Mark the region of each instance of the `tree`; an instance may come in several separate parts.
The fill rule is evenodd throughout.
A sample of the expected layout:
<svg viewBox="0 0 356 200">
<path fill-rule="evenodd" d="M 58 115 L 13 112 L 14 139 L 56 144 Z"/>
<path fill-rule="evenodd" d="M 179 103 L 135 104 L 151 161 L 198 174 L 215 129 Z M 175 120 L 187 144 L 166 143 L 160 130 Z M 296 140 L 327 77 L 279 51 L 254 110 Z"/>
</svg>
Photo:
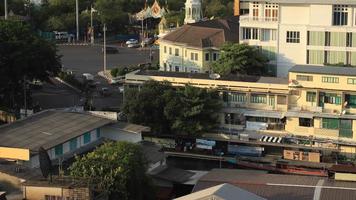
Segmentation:
<svg viewBox="0 0 356 200">
<path fill-rule="evenodd" d="M 176 93 L 166 93 L 165 96 L 167 99 L 167 105 L 165 108 L 165 115 L 167 119 L 171 121 L 172 127 L 171 127 L 173 132 L 181 135 L 198 136 L 205 131 L 211 130 L 213 128 L 218 124 L 217 112 L 220 110 L 221 106 L 219 95 L 217 91 L 204 89 L 199 88 L 187 85 L 183 88 L 179 88 Z"/>
<path fill-rule="evenodd" d="M 268 58 L 256 47 L 245 44 L 240 44 L 226 43 L 221 49 L 221 55 L 219 59 L 214 63 L 213 62 L 212 68 L 214 72 L 222 75 L 235 74 L 261 75 L 264 71 L 264 68 L 268 62 Z"/>
<path fill-rule="evenodd" d="M 39 158 L 40 168 L 43 176 L 46 178 L 49 176 L 52 176 L 53 172 L 52 163 L 46 150 L 42 147 L 40 147 L 39 150 Z M 52 177 L 51 178 L 52 180 Z"/>
<path fill-rule="evenodd" d="M 173 90 L 170 84 L 166 82 L 161 83 L 153 81 L 147 81 L 142 87 L 139 91 L 133 89 L 125 91 L 125 101 L 123 106 L 123 110 L 126 114 L 129 122 L 145 125 L 151 127 L 153 132 L 161 134 L 170 132 L 170 127 L 169 122 L 164 115 L 164 110 L 166 102 L 166 99 L 164 99 L 163 94 L 168 90 Z"/>
<path fill-rule="evenodd" d="M 35 80 L 48 81 L 49 77 L 55 75 L 59 72 L 61 67 L 60 58 L 57 54 L 57 50 L 55 45 L 42 39 L 34 32 L 33 32 L 27 24 L 21 22 L 7 21 L 0 21 L 0 94 L 4 94 L 0 98 L 1 104 L 10 108 L 17 108 L 23 103 L 23 98 L 22 98 L 24 82 Z"/>
<path fill-rule="evenodd" d="M 135 200 L 139 200 L 154 199 L 154 189 L 149 178 L 146 174 L 147 168 L 147 162 L 144 156 L 144 154 L 140 146 L 136 144 L 125 142 L 111 142 L 103 145 L 96 149 L 96 150 L 81 157 L 76 157 L 75 161 L 70 168 L 71 175 L 75 178 L 79 177 L 88 178 L 95 183 L 97 183 L 99 187 L 109 194 L 110 199 Z"/>
<path fill-rule="evenodd" d="M 188 85 L 181 88 L 174 88 L 167 82 L 162 83 L 150 81 L 143 85 L 140 91 L 134 90 L 128 90 L 125 95 L 125 100 L 123 108 L 124 113 L 126 114 L 129 122 L 141 124 L 151 127 L 152 131 L 159 134 L 179 134 L 183 135 L 196 136 L 212 128 L 217 124 L 216 115 L 215 115 L 220 109 L 220 100 L 218 93 L 215 91 L 193 87 Z"/>
</svg>

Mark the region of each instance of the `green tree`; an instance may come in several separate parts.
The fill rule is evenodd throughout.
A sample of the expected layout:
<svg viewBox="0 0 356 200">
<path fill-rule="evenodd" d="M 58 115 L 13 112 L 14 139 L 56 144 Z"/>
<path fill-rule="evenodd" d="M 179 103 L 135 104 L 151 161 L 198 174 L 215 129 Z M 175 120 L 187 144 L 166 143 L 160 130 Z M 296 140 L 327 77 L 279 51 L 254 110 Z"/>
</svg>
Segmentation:
<svg viewBox="0 0 356 200">
<path fill-rule="evenodd" d="M 23 84 L 25 79 L 29 81 L 37 79 L 43 81 L 47 81 L 49 77 L 56 75 L 60 70 L 61 65 L 60 60 L 60 56 L 57 55 L 57 50 L 55 45 L 44 40 L 38 37 L 36 33 L 31 30 L 28 25 L 20 22 L 8 21 L 0 21 L 0 95 L 0 102 L 9 108 L 15 108 L 22 104 L 23 100 Z"/>
<path fill-rule="evenodd" d="M 235 74 L 240 74 L 259 75 L 263 74 L 264 68 L 268 62 L 268 58 L 256 47 L 245 44 L 240 44 L 226 43 L 221 49 L 221 55 L 219 59 L 213 64 L 212 68 L 214 72 L 222 75 Z"/>
<path fill-rule="evenodd" d="M 97 186 L 109 194 L 110 199 L 135 200 L 146 200 L 154 199 L 154 189 L 149 178 L 146 174 L 147 168 L 147 162 L 140 146 L 136 144 L 125 142 L 110 142 L 112 143 L 107 143 L 101 146 L 94 151 L 85 155 L 82 157 L 76 157 L 75 161 L 70 168 L 70 173 L 74 178 L 79 177 L 88 178 L 99 185 Z"/>
<path fill-rule="evenodd" d="M 151 127 L 152 131 L 161 134 L 170 132 L 170 127 L 169 122 L 164 115 L 164 111 L 166 100 L 162 95 L 168 90 L 174 90 L 168 82 L 161 83 L 153 81 L 147 81 L 138 92 L 137 89 L 130 89 L 125 92 L 125 99 L 123 107 L 123 110 L 126 114 L 129 122 L 141 124 Z"/>
<path fill-rule="evenodd" d="M 218 119 L 217 112 L 220 110 L 221 106 L 219 95 L 217 91 L 213 90 L 203 89 L 187 85 L 183 88 L 179 88 L 177 92 L 171 92 L 173 91 L 166 92 L 165 96 L 167 100 L 167 105 L 165 108 L 165 115 L 167 119 L 171 121 L 172 126 L 171 128 L 174 133 L 182 135 L 197 136 L 206 131 L 210 130 L 215 127 L 218 123 Z"/>
<path fill-rule="evenodd" d="M 159 134 L 177 134 L 195 136 L 214 127 L 217 123 L 216 116 L 215 114 L 220 110 L 219 96 L 217 92 L 198 88 L 187 85 L 187 86 L 180 88 L 173 88 L 168 82 L 161 83 L 153 81 L 146 82 L 139 91 L 135 90 L 127 90 L 124 103 L 123 110 L 127 117 L 129 122 L 141 124 L 151 127 L 152 131 Z"/>
</svg>

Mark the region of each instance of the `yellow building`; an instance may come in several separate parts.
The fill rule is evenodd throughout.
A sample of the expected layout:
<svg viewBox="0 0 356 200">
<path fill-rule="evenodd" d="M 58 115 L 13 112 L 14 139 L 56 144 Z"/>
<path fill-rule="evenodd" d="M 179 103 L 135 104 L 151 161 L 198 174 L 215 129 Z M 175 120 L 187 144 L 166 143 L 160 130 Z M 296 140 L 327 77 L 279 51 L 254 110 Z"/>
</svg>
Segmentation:
<svg viewBox="0 0 356 200">
<path fill-rule="evenodd" d="M 202 72 L 209 71 L 211 64 L 219 58 L 219 48 L 226 42 L 238 42 L 239 37 L 238 34 L 238 17 L 233 17 L 229 19 L 218 19 L 198 22 L 193 24 L 186 24 L 174 31 L 167 34 L 159 41 L 160 47 L 160 70 L 163 71 L 190 72 Z"/>
<path fill-rule="evenodd" d="M 289 73 L 289 78 L 238 76 L 223 76 L 218 79 L 211 79 L 208 74 L 193 74 L 172 72 L 146 71 L 134 72 L 126 75 L 126 85 L 139 85 L 148 80 L 167 81 L 174 86 L 181 86 L 188 84 L 198 87 L 209 88 L 215 88 L 219 90 L 225 107 L 221 110 L 220 117 L 221 121 L 220 126 L 222 132 L 230 133 L 249 134 L 259 141 L 264 142 L 281 142 L 280 138 L 291 137 L 303 141 L 308 140 L 312 142 L 307 144 L 311 147 L 334 148 L 346 153 L 356 153 L 356 108 L 356 68 L 329 67 L 309 66 L 294 66 Z"/>
</svg>

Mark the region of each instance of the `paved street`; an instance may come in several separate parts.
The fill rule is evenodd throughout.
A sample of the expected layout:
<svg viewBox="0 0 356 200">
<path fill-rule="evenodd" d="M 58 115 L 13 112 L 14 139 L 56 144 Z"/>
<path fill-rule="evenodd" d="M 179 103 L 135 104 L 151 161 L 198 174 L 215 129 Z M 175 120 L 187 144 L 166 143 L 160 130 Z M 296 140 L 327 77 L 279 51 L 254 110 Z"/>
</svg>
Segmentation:
<svg viewBox="0 0 356 200">
<path fill-rule="evenodd" d="M 97 110 L 112 108 L 118 108 L 121 106 L 122 96 L 119 91 L 118 86 L 109 85 L 105 79 L 97 75 L 97 72 L 102 71 L 103 61 L 103 55 L 100 46 L 59 46 L 59 54 L 63 56 L 62 61 L 63 66 L 67 69 L 73 70 L 75 74 L 79 77 L 84 73 L 91 73 L 94 77 L 97 86 L 93 95 L 94 96 L 93 103 Z M 33 90 L 33 101 L 34 103 L 38 102 L 43 109 L 69 107 L 82 105 L 83 103 L 82 99 L 83 95 L 77 92 L 55 80 L 53 85 L 45 83 L 42 89 L 37 90 Z M 148 62 L 149 50 L 130 49 L 119 47 L 119 54 L 107 54 L 107 66 L 109 70 L 115 67 L 131 66 L 146 62 Z M 99 92 L 104 87 L 109 89 L 110 96 L 102 97 Z M 154 60 L 157 60 L 158 55 L 157 50 L 154 51 Z"/>
</svg>

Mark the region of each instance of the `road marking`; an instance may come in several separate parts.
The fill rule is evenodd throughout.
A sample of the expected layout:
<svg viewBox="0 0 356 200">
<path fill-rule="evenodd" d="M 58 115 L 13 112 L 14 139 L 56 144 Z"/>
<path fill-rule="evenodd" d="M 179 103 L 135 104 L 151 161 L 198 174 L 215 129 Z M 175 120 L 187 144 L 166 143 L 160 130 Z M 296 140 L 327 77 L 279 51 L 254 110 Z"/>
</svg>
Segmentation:
<svg viewBox="0 0 356 200">
<path fill-rule="evenodd" d="M 320 179 L 317 184 L 315 189 L 314 194 L 313 200 L 320 200 L 321 193 L 322 187 L 325 181 L 324 179 Z"/>
</svg>

